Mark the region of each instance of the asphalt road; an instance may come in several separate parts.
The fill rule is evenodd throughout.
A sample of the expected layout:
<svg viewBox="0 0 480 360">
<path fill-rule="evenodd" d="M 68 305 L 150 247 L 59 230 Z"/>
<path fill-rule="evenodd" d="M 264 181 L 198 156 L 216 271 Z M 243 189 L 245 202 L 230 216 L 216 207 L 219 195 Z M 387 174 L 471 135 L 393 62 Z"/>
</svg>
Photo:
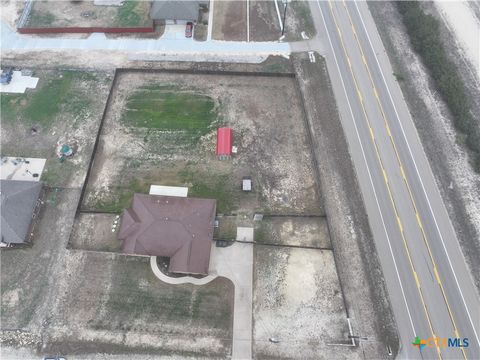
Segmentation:
<svg viewBox="0 0 480 360">
<path fill-rule="evenodd" d="M 400 89 L 397 83 L 371 15 L 365 2 L 317 1 L 310 6 L 327 64 L 342 121 L 365 203 L 377 250 L 383 270 L 401 341 L 400 358 L 480 359 L 480 299 L 462 254 L 460 246 Z M 430 341 L 422 350 L 412 344 L 416 336 L 425 340 L 429 338 L 468 338 L 469 346 L 463 348 L 443 346 Z"/>
</svg>

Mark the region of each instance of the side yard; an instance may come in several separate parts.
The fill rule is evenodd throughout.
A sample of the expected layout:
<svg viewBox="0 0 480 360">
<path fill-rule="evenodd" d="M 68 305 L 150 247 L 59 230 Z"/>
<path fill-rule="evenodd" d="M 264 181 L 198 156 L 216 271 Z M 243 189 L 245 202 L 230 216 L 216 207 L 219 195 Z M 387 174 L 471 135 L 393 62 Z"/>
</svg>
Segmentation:
<svg viewBox="0 0 480 360">
<path fill-rule="evenodd" d="M 347 344 L 349 333 L 345 310 L 332 252 L 313 249 L 298 249 L 279 247 L 257 246 L 255 250 L 254 297 L 254 351 L 256 359 L 361 359 L 358 349 L 339 346 L 329 346 L 329 344 Z M 279 343 L 270 343 L 269 338 L 275 338 Z"/>
<path fill-rule="evenodd" d="M 91 135 L 96 133 L 98 129 L 112 79 L 111 74 L 70 71 L 35 70 L 33 75 L 40 78 L 36 89 L 29 89 L 23 94 L 2 94 L 1 99 L 2 129 L 1 144 L 1 155 L 7 156 L 47 158 L 46 166 L 41 179 L 49 187 L 80 188 L 85 180 L 87 163 L 89 163 L 95 138 Z M 63 144 L 69 144 L 74 150 L 74 155 L 63 162 L 59 161 L 56 151 Z"/>
</svg>

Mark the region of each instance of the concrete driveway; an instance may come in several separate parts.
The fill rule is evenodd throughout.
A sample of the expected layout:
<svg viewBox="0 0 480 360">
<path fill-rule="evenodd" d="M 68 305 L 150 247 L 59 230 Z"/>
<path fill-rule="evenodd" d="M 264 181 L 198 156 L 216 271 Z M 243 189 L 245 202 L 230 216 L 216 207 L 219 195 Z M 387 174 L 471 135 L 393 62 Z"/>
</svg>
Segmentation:
<svg viewBox="0 0 480 360">
<path fill-rule="evenodd" d="M 206 277 L 202 279 L 197 279 L 192 277 L 172 278 L 165 275 L 157 268 L 156 257 L 151 257 L 151 266 L 154 273 L 159 279 L 167 283 L 175 284 L 188 283 L 199 285 L 203 285 L 213 280 L 219 276 L 225 277 L 229 279 L 233 282 L 235 287 L 234 302 L 234 313 L 233 334 L 232 359 L 243 360 L 247 360 L 252 358 L 252 323 L 253 253 L 253 244 L 236 242 L 231 246 L 224 248 L 218 248 L 213 241 L 210 260 L 210 274 Z"/>
</svg>

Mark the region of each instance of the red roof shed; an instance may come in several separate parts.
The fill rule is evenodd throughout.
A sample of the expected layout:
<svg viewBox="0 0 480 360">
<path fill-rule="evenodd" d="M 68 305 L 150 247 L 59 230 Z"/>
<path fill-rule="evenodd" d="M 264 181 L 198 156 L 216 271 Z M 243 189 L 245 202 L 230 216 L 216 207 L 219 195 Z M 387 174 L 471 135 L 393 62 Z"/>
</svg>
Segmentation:
<svg viewBox="0 0 480 360">
<path fill-rule="evenodd" d="M 231 128 L 227 128 L 225 127 L 223 128 L 218 128 L 217 131 L 217 141 L 216 152 L 217 156 L 231 156 L 232 152 L 233 132 Z"/>
</svg>

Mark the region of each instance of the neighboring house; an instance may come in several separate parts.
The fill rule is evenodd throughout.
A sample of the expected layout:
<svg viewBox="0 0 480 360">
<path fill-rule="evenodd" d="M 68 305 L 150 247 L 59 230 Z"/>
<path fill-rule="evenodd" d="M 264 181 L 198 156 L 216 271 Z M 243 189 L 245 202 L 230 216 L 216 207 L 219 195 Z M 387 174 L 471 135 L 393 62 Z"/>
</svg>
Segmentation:
<svg viewBox="0 0 480 360">
<path fill-rule="evenodd" d="M 37 205 L 42 187 L 42 183 L 34 181 L 0 180 L 1 205 L 0 209 L 1 213 L 1 247 L 24 244 L 29 242 L 32 222 L 38 208 Z"/>
<path fill-rule="evenodd" d="M 208 7 L 209 1 L 207 0 L 176 1 L 166 0 L 157 0 L 152 3 L 150 12 L 150 16 L 154 21 L 163 20 L 168 24 L 185 24 L 188 22 L 197 22 L 199 15 L 199 11 L 201 7 Z"/>
<path fill-rule="evenodd" d="M 164 196 L 141 194 L 134 194 L 131 208 L 123 210 L 122 218 L 118 238 L 123 242 L 122 247 L 123 252 L 129 254 L 166 257 L 170 257 L 169 271 L 175 273 L 198 274 L 207 275 L 208 271 L 216 210 L 216 200 L 168 196 Z"/>
</svg>

